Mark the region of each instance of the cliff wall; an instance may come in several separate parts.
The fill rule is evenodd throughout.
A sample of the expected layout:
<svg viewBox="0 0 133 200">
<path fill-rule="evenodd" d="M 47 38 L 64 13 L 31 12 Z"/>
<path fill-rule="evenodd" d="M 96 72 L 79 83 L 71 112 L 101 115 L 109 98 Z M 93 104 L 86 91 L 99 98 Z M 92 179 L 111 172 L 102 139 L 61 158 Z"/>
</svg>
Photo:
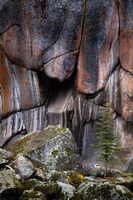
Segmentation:
<svg viewBox="0 0 133 200">
<path fill-rule="evenodd" d="M 132 145 L 133 139 L 133 0 L 77 0 L 16 0 L 12 1 L 8 0 L 0 2 L 0 147 L 4 145 L 13 137 L 15 138 L 27 133 L 37 130 L 41 130 L 49 124 L 60 124 L 71 129 L 86 161 L 90 159 L 93 163 L 94 152 L 91 146 L 94 140 L 95 134 L 95 121 L 98 117 L 99 113 L 103 106 L 107 107 L 111 106 L 115 112 L 114 123 L 115 128 L 119 134 L 121 143 L 125 153 L 128 158 L 132 159 L 133 155 Z"/>
</svg>

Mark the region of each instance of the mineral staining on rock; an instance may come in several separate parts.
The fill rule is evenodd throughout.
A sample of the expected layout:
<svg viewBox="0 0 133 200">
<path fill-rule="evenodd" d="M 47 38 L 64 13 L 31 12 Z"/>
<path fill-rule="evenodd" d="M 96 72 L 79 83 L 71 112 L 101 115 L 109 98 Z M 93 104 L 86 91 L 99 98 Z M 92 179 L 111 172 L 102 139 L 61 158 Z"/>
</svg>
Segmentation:
<svg viewBox="0 0 133 200">
<path fill-rule="evenodd" d="M 0 107 L 2 109 L 0 112 L 0 119 L 7 116 L 12 113 L 17 112 L 21 110 L 26 110 L 33 107 L 38 106 L 41 104 L 41 94 L 39 88 L 39 81 L 36 73 L 11 63 L 6 57 L 4 52 L 1 48 L 0 51 L 0 81 L 1 91 L 0 95 L 2 99 Z M 34 99 L 33 101 L 31 100 Z"/>
<path fill-rule="evenodd" d="M 123 1 L 119 1 L 119 5 L 120 21 L 120 61 L 122 65 L 122 66 L 125 70 L 129 72 L 133 75 L 133 44 L 132 46 L 133 40 L 133 20 L 132 22 L 133 16 L 132 8 L 133 6 L 133 2 L 129 0 L 121 0 Z"/>
<path fill-rule="evenodd" d="M 86 94 L 93 94 L 105 86 L 107 80 L 112 71 L 117 64 L 118 60 L 118 29 L 119 25 L 118 14 L 118 9 L 116 4 L 114 0 L 110 0 L 106 1 L 102 0 L 100 2 L 96 0 L 94 1 L 86 1 L 86 6 L 84 23 L 82 39 L 80 51 L 79 55 L 78 68 L 78 82 L 77 87 L 80 92 Z"/>
<path fill-rule="evenodd" d="M 47 126 L 60 124 L 65 127 L 69 127 L 73 132 L 77 144 L 83 154 L 86 164 L 91 156 L 90 162 L 94 162 L 94 152 L 92 147 L 95 131 L 95 121 L 99 115 L 100 106 L 106 106 L 110 105 L 114 110 L 116 114 L 114 125 L 120 134 L 122 146 L 128 158 L 132 158 L 132 146 L 133 136 L 132 132 L 133 128 L 133 58 L 133 49 L 132 45 L 133 35 L 133 14 L 132 10 L 133 4 L 131 0 L 106 0 L 108 1 L 100 0 L 58 0 L 54 3 L 50 0 L 31 1 L 27 0 L 9 1 L 0 1 L 0 147 L 2 147 L 15 135 L 25 130 L 26 134 L 38 130 L 42 130 Z M 58 150 L 54 148 L 53 157 L 57 156 Z M 83 94 L 92 99 L 86 99 L 79 93 Z M 69 156 L 71 152 L 68 147 L 67 152 Z M 58 79 L 59 83 L 58 82 L 51 79 Z"/>
</svg>

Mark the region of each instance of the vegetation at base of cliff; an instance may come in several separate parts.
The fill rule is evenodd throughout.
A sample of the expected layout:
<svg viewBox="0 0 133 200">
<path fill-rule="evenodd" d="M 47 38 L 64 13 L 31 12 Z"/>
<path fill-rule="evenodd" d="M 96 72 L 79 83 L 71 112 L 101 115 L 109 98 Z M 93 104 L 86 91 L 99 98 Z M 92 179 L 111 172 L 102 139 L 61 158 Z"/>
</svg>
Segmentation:
<svg viewBox="0 0 133 200">
<path fill-rule="evenodd" d="M 68 179 L 69 183 L 75 187 L 78 187 L 81 183 L 85 182 L 86 179 L 85 179 L 83 175 L 78 173 L 79 172 L 68 172 Z"/>
<path fill-rule="evenodd" d="M 96 123 L 97 127 L 96 128 L 96 148 L 98 149 L 98 153 L 99 157 L 98 160 L 103 162 L 105 166 L 105 171 L 104 175 L 106 178 L 108 169 L 111 166 L 113 166 L 119 162 L 121 161 L 117 159 L 116 158 L 116 154 L 117 156 L 121 149 L 121 147 L 118 141 L 118 137 L 116 133 L 113 130 L 113 112 L 110 108 L 108 109 L 104 109 L 100 114 L 100 116 L 97 122 Z"/>
<path fill-rule="evenodd" d="M 131 178 L 132 177 L 133 179 L 133 174 L 128 173 L 130 174 L 124 174 L 124 173 L 120 176 L 125 177 L 130 177 Z"/>
</svg>

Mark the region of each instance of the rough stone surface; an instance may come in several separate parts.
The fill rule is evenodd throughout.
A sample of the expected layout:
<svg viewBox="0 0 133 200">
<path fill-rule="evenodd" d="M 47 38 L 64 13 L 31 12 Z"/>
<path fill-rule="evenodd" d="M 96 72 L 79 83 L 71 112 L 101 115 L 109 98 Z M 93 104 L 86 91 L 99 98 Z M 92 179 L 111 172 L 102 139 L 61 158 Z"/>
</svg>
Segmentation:
<svg viewBox="0 0 133 200">
<path fill-rule="evenodd" d="M 48 180 L 53 181 L 54 181 L 57 182 L 55 181 L 62 182 L 68 184 L 69 184 L 68 178 L 67 174 L 64 173 L 59 171 L 53 170 L 48 174 L 48 177 L 47 175 Z"/>
<path fill-rule="evenodd" d="M 68 130 L 58 129 L 56 130 L 57 134 L 54 138 L 48 141 L 48 138 L 45 142 L 45 144 L 42 143 L 38 148 L 28 153 L 27 156 L 32 160 L 34 160 L 45 166 L 48 171 L 55 170 L 81 170 L 81 161 L 76 144 L 75 145 L 74 139 L 72 135 Z M 54 134 L 54 130 L 53 128 L 53 133 L 51 134 Z M 52 128 L 51 131 L 52 133 Z"/>
<path fill-rule="evenodd" d="M 79 55 L 78 66 L 78 82 L 77 86 L 79 91 L 85 94 L 93 94 L 105 86 L 106 81 L 111 72 L 117 64 L 118 60 L 118 29 L 119 25 L 118 14 L 118 9 L 114 0 L 110 0 L 106 1 L 102 0 L 100 2 L 96 0 L 94 1 L 86 1 L 86 8 L 85 12 L 83 32 L 81 46 Z"/>
<path fill-rule="evenodd" d="M 122 66 L 125 70 L 130 72 L 133 76 L 133 44 L 132 46 L 133 40 L 133 14 L 132 9 L 133 5 L 133 1 L 127 0 L 119 0 L 119 5 L 120 23 L 120 61 L 122 65 Z"/>
<path fill-rule="evenodd" d="M 125 187 L 124 186 L 116 185 L 108 183 L 83 183 L 79 186 L 78 190 L 83 200 L 88 200 L 88 199 L 92 200 L 97 199 L 106 200 L 110 199 L 111 200 L 117 200 L 121 199 L 126 200 L 132 200 L 133 198 L 133 193 Z"/>
<path fill-rule="evenodd" d="M 4 164 L 8 164 L 8 163 L 12 156 L 12 153 L 10 151 L 6 151 L 6 150 L 0 148 L 0 166 Z"/>
<path fill-rule="evenodd" d="M 81 158 L 79 154 L 78 149 L 71 132 L 68 129 L 59 127 L 60 126 L 51 126 L 53 127 L 48 127 L 42 131 L 40 132 L 35 132 L 31 134 L 26 136 L 22 139 L 17 142 L 9 148 L 10 150 L 16 154 L 20 152 L 23 153 L 30 159 L 45 167 L 47 171 L 56 170 L 82 170 Z M 27 169 L 29 167 L 30 171 L 33 173 L 34 169 L 29 162 L 28 164 L 24 157 L 20 156 L 16 162 L 17 168 L 20 172 L 21 174 L 21 163 L 22 165 L 22 175 L 23 173 L 27 176 L 31 176 L 31 173 L 26 170 L 24 170 L 24 165 L 27 165 Z"/>
<path fill-rule="evenodd" d="M 133 174 L 123 174 L 115 173 L 115 177 L 98 178 L 86 177 L 76 171 L 56 171 L 54 170 L 50 172 L 46 172 L 44 166 L 40 166 L 36 167 L 38 163 L 31 161 L 29 165 L 28 161 L 22 155 L 18 154 L 16 159 L 15 155 L 17 152 L 14 148 L 15 153 L 12 161 L 9 161 L 9 164 L 6 166 L 3 166 L 0 171 L 0 200 L 14 200 L 18 199 L 23 200 L 66 200 L 93 200 L 97 199 L 106 200 L 110 199 L 111 200 L 133 200 Z M 36 170 L 34 174 L 31 176 L 25 178 L 21 176 L 24 171 L 30 174 L 29 167 L 32 164 Z M 19 160 L 19 170 L 21 170 L 21 174 L 19 175 L 16 174 L 16 163 L 17 165 Z M 20 151 L 23 150 L 23 146 L 20 145 Z M 34 147 L 37 145 L 34 143 Z M 7 167 L 11 169 L 7 170 Z"/>
<path fill-rule="evenodd" d="M 15 166 L 14 166 L 16 173 L 18 173 L 21 177 L 23 179 L 27 179 L 34 173 L 35 169 L 34 165 L 27 159 L 22 155 L 18 155 L 15 161 Z"/>
<path fill-rule="evenodd" d="M 42 192 L 38 191 L 29 190 L 25 190 L 22 195 L 20 199 L 21 200 L 32 200 L 30 199 L 35 200 L 46 200 L 46 198 Z"/>
<path fill-rule="evenodd" d="M 128 188 L 129 190 L 133 192 L 133 175 L 131 174 L 124 174 L 126 175 L 122 177 L 118 177 L 112 181 L 116 182 L 114 183 L 116 184 L 124 186 Z"/>
<path fill-rule="evenodd" d="M 27 190 L 31 190 L 31 189 L 35 191 L 39 191 L 44 193 L 44 194 L 47 196 L 45 197 L 50 196 L 54 195 L 53 196 L 58 194 L 58 186 L 56 182 L 43 182 L 36 179 L 30 179 L 25 181 L 25 188 L 26 186 Z"/>
<path fill-rule="evenodd" d="M 83 158 L 93 164 L 95 159 L 95 152 L 91 145 L 95 138 L 95 121 L 99 115 L 100 106 L 112 106 L 116 114 L 116 130 L 122 130 L 121 141 L 130 159 L 133 155 L 131 148 L 131 142 L 133 137 L 131 133 L 133 129 L 133 55 L 133 14 L 132 10 L 133 4 L 132 0 L 99 0 L 80 0 L 41 0 L 37 1 L 33 0 L 19 0 L 15 1 L 5 0 L 1 0 L 0 3 L 0 147 L 7 144 L 12 137 L 12 142 L 16 140 L 16 135 L 24 130 L 27 134 L 37 130 L 43 130 L 46 126 L 60 124 L 71 129 L 79 148 L 83 154 Z M 125 141 L 129 142 L 128 147 L 125 147 Z"/>
<path fill-rule="evenodd" d="M 2 110 L 0 110 L 0 119 L 12 113 L 17 112 L 21 110 L 26 110 L 33 107 L 38 106 L 41 104 L 41 96 L 39 86 L 39 81 L 36 73 L 11 63 L 7 58 L 4 52 L 1 48 L 0 51 L 0 82 L 1 90 L 0 94 L 1 98 L 0 108 L 2 108 Z M 32 102 L 31 99 L 35 99 Z"/>
<path fill-rule="evenodd" d="M 72 185 L 60 182 L 57 182 L 59 190 L 60 190 L 60 195 L 62 200 L 80 200 L 80 197 L 78 193 L 76 193 L 76 190 Z"/>
<path fill-rule="evenodd" d="M 20 177 L 19 177 L 15 174 L 13 170 L 4 170 L 0 172 L 0 199 L 4 200 L 6 200 L 4 199 L 9 200 L 11 196 L 13 200 L 15 200 L 16 198 L 20 199 L 19 198 L 22 192 L 23 187 L 20 181 Z"/>
</svg>

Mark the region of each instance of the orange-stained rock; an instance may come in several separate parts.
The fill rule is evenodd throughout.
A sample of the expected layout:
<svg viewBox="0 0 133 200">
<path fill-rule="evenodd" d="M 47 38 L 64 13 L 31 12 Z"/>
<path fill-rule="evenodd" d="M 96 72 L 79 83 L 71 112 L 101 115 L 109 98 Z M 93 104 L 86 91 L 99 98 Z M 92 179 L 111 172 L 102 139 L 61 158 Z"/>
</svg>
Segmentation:
<svg viewBox="0 0 133 200">
<path fill-rule="evenodd" d="M 63 81 L 66 79 L 68 79 L 74 71 L 75 68 L 78 55 L 78 51 L 73 51 L 75 52 L 68 53 L 53 59 L 46 64 L 44 66 L 44 70 L 46 75 L 51 78 L 57 79 L 62 82 Z"/>
<path fill-rule="evenodd" d="M 24 110 L 37 106 L 41 104 L 41 98 L 39 85 L 38 78 L 35 72 L 30 71 L 18 66 L 16 66 L 10 63 L 10 62 L 6 57 L 2 49 L 0 49 L 0 81 L 1 93 L 0 95 L 2 100 L 0 108 L 1 108 L 0 113 L 1 114 L 0 118 L 8 115 L 12 113 L 16 112 L 20 110 Z"/>
<path fill-rule="evenodd" d="M 2 45 L 6 53 L 12 62 L 28 69 L 42 69 L 43 65 L 58 57 L 67 53 L 72 52 L 78 50 L 80 45 L 81 35 L 83 23 L 83 18 L 84 0 L 57 0 L 54 4 L 52 0 L 39 0 L 39 2 L 34 0 L 19 0 L 13 2 L 9 1 L 3 6 L 0 12 L 0 23 L 3 25 L 0 29 L 0 33 L 3 33 L 2 38 Z M 10 15 L 10 20 L 8 15 L 2 15 L 2 12 L 6 12 L 4 8 L 5 5 Z M 65 59 L 60 65 L 65 65 L 60 68 L 65 68 L 67 64 Z M 50 77 L 56 77 L 58 80 L 58 75 L 56 76 L 53 71 Z M 77 57 L 75 57 L 75 61 L 70 64 L 72 65 L 77 61 Z M 65 79 L 70 76 L 68 71 L 68 75 L 64 75 Z M 75 68 L 75 64 L 74 66 L 70 66 L 70 70 Z M 14 5 L 16 11 L 12 10 Z M 15 22 L 13 21 L 15 17 Z M 59 68 L 59 66 L 56 67 Z"/>
<path fill-rule="evenodd" d="M 125 71 L 121 69 L 118 75 L 119 81 L 120 98 L 120 101 L 117 102 L 118 105 L 120 105 L 120 110 L 122 117 L 128 121 L 132 122 L 133 124 L 133 77 L 130 73 Z M 116 110 L 117 112 L 117 108 L 116 106 Z"/>
<path fill-rule="evenodd" d="M 45 126 L 60 124 L 64 127 L 68 127 L 73 130 L 76 141 L 84 154 L 87 161 L 93 162 L 95 151 L 92 144 L 95 139 L 95 121 L 99 116 L 100 106 L 112 106 L 116 114 L 117 128 L 124 139 L 129 145 L 127 151 L 131 149 L 130 137 L 126 135 L 133 131 L 133 78 L 132 74 L 133 66 L 133 0 L 33 0 L 0 0 L 0 146 L 2 146 L 14 135 L 21 132 L 23 134 L 38 130 L 42 130 Z"/>
<path fill-rule="evenodd" d="M 133 75 L 133 1 L 131 0 L 119 0 L 119 6 L 120 24 L 120 61 L 123 68 L 128 71 L 132 73 Z"/>
<path fill-rule="evenodd" d="M 2 97 L 2 105 L 0 106 L 2 110 L 0 112 L 2 115 L 6 115 L 14 111 L 13 110 L 13 109 L 11 105 L 12 101 L 12 92 L 10 88 L 11 80 L 11 75 L 8 70 L 8 62 L 2 49 L 0 49 L 0 82 L 1 94 L 0 94 Z M 2 117 L 1 115 L 0 118 Z"/>
<path fill-rule="evenodd" d="M 93 1 L 91 0 L 86 2 L 86 8 L 85 13 L 84 26 L 80 50 L 78 64 L 78 70 L 77 87 L 79 92 L 86 94 L 93 94 L 105 86 L 106 81 L 108 77 L 113 69 L 117 65 L 118 59 L 118 30 L 119 26 L 118 11 L 117 5 L 116 5 L 114 0 L 107 0 L 109 1 L 101 0 L 100 3 L 97 0 Z"/>
<path fill-rule="evenodd" d="M 117 113 L 121 115 L 123 119 L 132 123 L 133 123 L 133 76 L 128 72 L 119 67 L 112 73 L 112 74 L 109 79 L 104 90 L 95 98 L 95 103 L 105 106 L 112 106 L 112 107 Z"/>
</svg>

